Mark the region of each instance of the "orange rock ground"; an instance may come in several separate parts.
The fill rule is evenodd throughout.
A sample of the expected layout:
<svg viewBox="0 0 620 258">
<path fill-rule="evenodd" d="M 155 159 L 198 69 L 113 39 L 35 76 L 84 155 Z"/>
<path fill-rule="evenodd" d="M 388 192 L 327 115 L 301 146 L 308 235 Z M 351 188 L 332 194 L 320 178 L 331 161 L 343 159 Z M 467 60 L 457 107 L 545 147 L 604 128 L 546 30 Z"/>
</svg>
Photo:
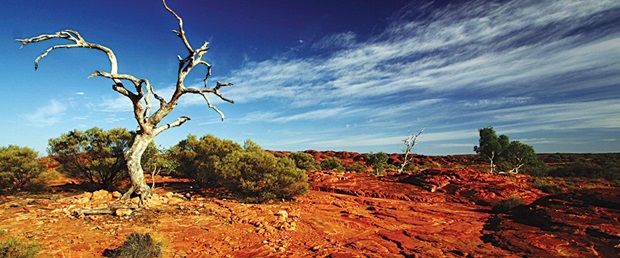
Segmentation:
<svg viewBox="0 0 620 258">
<path fill-rule="evenodd" d="M 42 247 L 41 257 L 100 257 L 104 250 L 120 245 L 128 234 L 134 231 L 151 232 L 165 243 L 166 257 L 451 257 L 544 257 L 563 256 L 586 257 L 618 257 L 620 253 L 620 187 L 603 182 L 591 183 L 589 189 L 577 190 L 565 188 L 564 193 L 551 196 L 532 187 L 533 178 L 521 175 L 514 177 L 486 174 L 467 169 L 432 169 L 413 175 L 392 175 L 379 178 L 359 173 L 336 173 L 316 172 L 309 174 L 312 191 L 292 202 L 265 204 L 246 204 L 231 200 L 215 198 L 207 192 L 190 191 L 190 183 L 182 180 L 160 180 L 157 203 L 125 217 L 107 215 L 76 217 L 70 211 L 80 207 L 115 203 L 112 194 L 104 192 L 93 194 L 67 190 L 67 186 L 52 194 L 0 197 L 0 229 L 5 231 L 0 240 L 12 236 L 39 243 Z M 498 201 L 516 195 L 528 204 L 504 214 L 493 214 L 490 207 Z M 274 215 L 283 209 L 288 216 Z"/>
</svg>

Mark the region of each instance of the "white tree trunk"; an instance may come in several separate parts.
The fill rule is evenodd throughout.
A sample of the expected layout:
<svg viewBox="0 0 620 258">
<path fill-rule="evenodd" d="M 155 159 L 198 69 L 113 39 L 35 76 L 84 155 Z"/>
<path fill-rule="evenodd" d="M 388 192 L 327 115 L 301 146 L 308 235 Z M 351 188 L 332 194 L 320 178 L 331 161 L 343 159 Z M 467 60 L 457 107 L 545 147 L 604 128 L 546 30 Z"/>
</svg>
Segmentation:
<svg viewBox="0 0 620 258">
<path fill-rule="evenodd" d="M 143 202 L 152 194 L 151 189 L 146 183 L 144 179 L 144 172 L 141 163 L 141 159 L 143 154 L 152 140 L 153 140 L 153 137 L 147 135 L 141 134 L 137 134 L 130 149 L 125 153 L 125 157 L 127 164 L 128 172 L 130 177 L 131 183 L 131 188 L 127 191 L 123 197 L 125 199 L 131 196 L 134 192 L 140 196 L 140 200 Z"/>
</svg>

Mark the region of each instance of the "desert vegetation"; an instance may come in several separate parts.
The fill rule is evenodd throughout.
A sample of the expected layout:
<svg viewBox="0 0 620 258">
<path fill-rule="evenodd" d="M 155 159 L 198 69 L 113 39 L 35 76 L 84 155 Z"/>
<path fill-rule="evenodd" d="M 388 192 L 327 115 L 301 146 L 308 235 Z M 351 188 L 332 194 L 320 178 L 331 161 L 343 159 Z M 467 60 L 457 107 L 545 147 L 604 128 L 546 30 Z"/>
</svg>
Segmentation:
<svg viewBox="0 0 620 258">
<path fill-rule="evenodd" d="M 520 137 L 528 134 L 513 128 L 526 109 L 537 116 L 536 127 L 549 117 L 529 109 L 526 103 L 556 111 L 567 106 L 564 100 L 549 104 L 537 96 L 514 96 L 529 91 L 505 92 L 506 96 L 489 99 L 455 99 L 444 91 L 461 85 L 436 86 L 460 77 L 478 90 L 495 89 L 495 83 L 515 75 L 499 73 L 471 80 L 459 72 L 472 63 L 493 74 L 484 63 L 496 57 L 509 45 L 521 45 L 519 51 L 528 53 L 526 61 L 501 57 L 519 65 L 543 63 L 529 57 L 546 51 L 527 51 L 554 42 L 502 41 L 509 36 L 489 30 L 488 21 L 499 24 L 503 16 L 512 16 L 513 8 L 504 8 L 496 18 L 475 7 L 476 22 L 470 20 L 468 12 L 462 17 L 445 8 L 441 14 L 419 15 L 427 19 L 400 25 L 390 23 L 382 34 L 366 35 L 351 31 L 304 44 L 305 33 L 290 33 L 298 36 L 289 52 L 310 49 L 298 60 L 285 54 L 269 60 L 245 54 L 264 50 L 254 46 L 243 52 L 242 68 L 230 70 L 235 60 L 218 63 L 237 76 L 227 76 L 248 85 L 233 94 L 241 103 L 232 115 L 233 126 L 252 123 L 300 124 L 331 119 L 343 128 L 323 130 L 323 123 L 310 126 L 332 140 L 295 131 L 296 144 L 272 141 L 298 127 L 267 130 L 269 138 L 250 130 L 202 130 L 157 147 L 156 140 L 164 131 L 187 124 L 194 100 L 186 98 L 194 95 L 218 121 L 226 119 L 219 103 L 235 103 L 222 92 L 234 84 L 212 79 L 213 67 L 207 57 L 230 57 L 230 52 L 209 56 L 210 42 L 196 43 L 190 39 L 182 17 L 162 0 L 161 11 L 175 27 L 172 31 L 182 53 L 156 73 L 173 77 L 156 83 L 125 71 L 146 71 L 139 67 L 121 70 L 115 51 L 89 39 L 109 40 L 112 47 L 120 40 L 96 34 L 86 37 L 72 28 L 16 40 L 22 47 L 49 44 L 34 60 L 35 71 L 43 59 L 60 49 L 93 50 L 107 59 L 108 66 L 94 70 L 89 76 L 105 80 L 126 104 L 135 127 L 110 129 L 88 128 L 87 123 L 70 126 L 74 129 L 47 140 L 47 154 L 26 146 L 0 145 L 0 258 L 9 257 L 226 257 L 612 257 L 620 256 L 620 156 L 616 153 L 592 154 L 537 154 L 530 142 L 538 147 L 537 138 Z M 433 112 L 447 107 L 466 110 L 453 123 L 435 124 L 422 136 L 423 129 L 404 138 L 401 153 L 385 153 L 379 147 L 400 145 L 401 135 L 392 135 L 418 124 L 440 120 L 393 113 L 431 106 Z M 49 115 L 62 115 L 68 108 L 53 101 L 56 110 L 42 109 L 28 116 L 32 127 L 55 126 L 59 119 L 45 119 Z M 424 148 L 436 144 L 469 150 L 463 155 L 428 156 L 417 153 L 421 139 Z M 211 19 L 225 20 L 228 10 L 190 18 L 197 34 L 205 36 L 198 26 L 212 29 Z M 472 135 L 483 120 L 466 120 L 482 114 L 492 118 L 510 135 L 497 133 L 493 126 L 478 129 L 478 142 L 471 153 Z M 548 46 L 584 47 L 565 38 L 582 27 L 570 27 L 546 38 L 561 38 L 567 42 Z M 116 98 L 108 102 L 107 96 L 87 97 L 90 101 L 107 103 L 91 107 L 115 110 Z M 497 39 L 477 49 L 470 41 L 480 41 L 480 31 Z M 332 150 L 304 150 L 307 146 L 352 148 L 370 153 Z M 276 106 L 289 100 L 278 95 L 303 95 L 290 106 Z M 399 20 L 416 13 L 403 8 L 389 20 Z M 612 37 L 600 37 L 601 43 L 570 37 L 586 43 L 589 50 Z M 446 33 L 428 33 L 438 24 L 450 30 Z M 145 23 L 159 24 L 158 17 L 138 17 Z M 146 58 L 129 63 L 153 63 L 149 51 Z M 570 115 L 562 113 L 559 125 L 568 124 Z M 267 148 L 285 146 L 296 151 L 264 149 L 258 142 Z M 103 119 L 90 114 L 73 120 Z M 267 22 L 251 16 L 242 18 L 261 24 Z M 449 45 L 458 45 L 466 50 L 449 51 Z M 239 141 L 241 135 L 250 135 L 256 140 Z M 211 126 L 213 121 L 198 121 L 199 126 Z M 431 20 L 447 14 L 451 16 L 435 23 Z M 391 55 L 405 49 L 412 52 L 407 55 Z M 421 97 L 428 91 L 434 94 L 428 101 Z M 349 138 L 341 136 L 341 132 L 356 132 Z M 139 46 L 155 40 L 145 37 Z M 575 49 L 563 49 L 562 58 Z M 617 138 L 608 138 L 604 142 L 614 144 Z M 584 14 L 559 11 L 551 14 Z M 381 77 L 380 84 L 367 77 Z M 87 94 L 71 91 L 73 97 Z M 416 84 L 412 90 L 400 86 Z M 231 135 L 232 140 L 214 136 Z M 274 110 L 257 110 L 272 105 Z M 423 10 L 442 3 L 430 3 Z M 267 42 L 251 42 L 259 47 Z M 476 28 L 479 19 L 485 26 Z M 335 96 L 318 98 L 332 92 Z M 491 109 L 475 113 L 481 107 Z M 364 108 L 355 109 L 363 101 Z"/>
<path fill-rule="evenodd" d="M 129 149 L 132 144 L 134 135 L 124 128 L 117 128 L 106 131 L 98 128 L 92 128 L 85 131 L 75 130 L 49 140 L 49 154 L 59 161 L 61 165 L 60 170 L 69 176 L 88 180 L 92 188 L 111 190 L 115 190 L 121 180 L 127 178 L 128 174 L 127 165 L 125 154 Z M 148 163 L 158 152 L 152 141 L 147 147 L 141 160 L 142 164 Z"/>
<path fill-rule="evenodd" d="M 21 147 L 13 145 L 5 147 L 0 147 L 0 192 L 10 192 L 39 189 L 44 186 L 45 182 L 44 183 L 45 178 L 41 176 L 45 169 L 38 159 L 38 153 L 32 149 L 27 147 Z"/>
<path fill-rule="evenodd" d="M 542 176 L 546 174 L 546 168 L 544 163 L 537 156 L 532 146 L 516 141 L 510 141 L 508 135 L 497 135 L 493 127 L 479 128 L 479 145 L 474 147 L 474 151 L 489 161 L 490 167 L 489 172 L 494 173 L 498 169 L 502 172 L 512 174 L 517 174 L 521 171 L 527 174 Z"/>
</svg>

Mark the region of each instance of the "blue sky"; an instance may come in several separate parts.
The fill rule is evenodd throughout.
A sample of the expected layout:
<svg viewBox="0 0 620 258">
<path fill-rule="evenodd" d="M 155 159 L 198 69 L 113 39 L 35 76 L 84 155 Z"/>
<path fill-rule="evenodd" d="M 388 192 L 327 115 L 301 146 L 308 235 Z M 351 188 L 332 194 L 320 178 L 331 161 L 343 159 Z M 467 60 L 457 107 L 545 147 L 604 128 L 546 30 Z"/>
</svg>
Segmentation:
<svg viewBox="0 0 620 258">
<path fill-rule="evenodd" d="M 620 152 L 620 0 L 569 1 L 325 1 L 191 1 L 169 0 L 169 5 L 183 17 L 188 38 L 195 46 L 209 40 L 212 48 L 205 58 L 213 65 L 213 80 L 231 81 L 237 85 L 223 92 L 238 103 L 216 103 L 227 117 L 224 122 L 198 97 L 186 96 L 168 120 L 187 114 L 192 120 L 159 136 L 156 142 L 163 146 L 173 145 L 190 133 L 198 135 L 211 134 L 241 142 L 249 137 L 266 148 L 281 150 L 337 150 L 398 152 L 407 134 L 425 128 L 416 152 L 426 154 L 470 153 L 477 142 L 477 128 L 492 126 L 499 132 L 532 145 L 540 152 Z M 109 69 L 105 55 L 91 50 L 75 49 L 55 51 L 44 59 L 39 70 L 34 72 L 33 60 L 54 42 L 29 45 L 21 49 L 14 40 L 69 28 L 80 31 L 86 40 L 110 47 L 118 56 L 120 72 L 148 78 L 161 96 L 170 96 L 176 73 L 176 55 L 185 53 L 182 44 L 170 31 L 178 26 L 158 1 L 62 1 L 9 0 L 2 3 L 0 32 L 0 89 L 4 99 L 0 104 L 0 145 L 16 144 L 30 146 L 45 154 L 48 139 L 73 129 L 135 127 L 129 101 L 111 89 L 111 81 L 99 78 L 87 79 L 92 71 Z M 205 71 L 196 68 L 189 81 L 199 86 Z"/>
</svg>

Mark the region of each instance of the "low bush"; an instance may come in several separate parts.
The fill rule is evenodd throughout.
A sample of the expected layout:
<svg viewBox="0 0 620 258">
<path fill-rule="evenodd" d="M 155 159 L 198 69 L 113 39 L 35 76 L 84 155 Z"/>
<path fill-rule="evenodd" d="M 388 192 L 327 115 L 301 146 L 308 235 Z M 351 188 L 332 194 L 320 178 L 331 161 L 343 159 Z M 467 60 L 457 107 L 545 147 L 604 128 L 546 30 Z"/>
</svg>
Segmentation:
<svg viewBox="0 0 620 258">
<path fill-rule="evenodd" d="M 108 249 L 104 251 L 103 255 L 107 257 L 122 258 L 147 258 L 162 257 L 163 254 L 162 249 L 162 244 L 160 241 L 156 241 L 151 235 L 150 233 L 146 233 L 142 234 L 140 233 L 134 232 L 129 234 L 122 245 L 114 249 Z"/>
<path fill-rule="evenodd" d="M 312 171 L 317 170 L 320 168 L 318 163 L 316 161 L 313 156 L 307 153 L 301 152 L 292 152 L 288 157 L 292 159 L 297 167 L 298 168 L 307 171 Z"/>
<path fill-rule="evenodd" d="M 609 180 L 620 180 L 620 158 L 610 155 L 609 157 L 603 158 L 594 158 L 590 160 L 583 160 L 568 164 L 564 166 L 551 169 L 548 173 L 549 176 L 562 177 L 574 177 L 597 178 L 601 178 Z"/>
<path fill-rule="evenodd" d="M 396 165 L 390 164 L 388 164 L 383 166 L 383 170 L 386 171 L 394 172 L 398 171 L 398 167 Z"/>
<path fill-rule="evenodd" d="M 562 188 L 557 185 L 553 183 L 549 182 L 539 179 L 535 179 L 535 180 L 532 184 L 533 187 L 541 190 L 546 193 L 553 194 L 557 194 L 562 192 Z"/>
<path fill-rule="evenodd" d="M 92 128 L 85 131 L 78 130 L 74 130 L 55 138 L 50 139 L 48 143 L 49 147 L 48 152 L 55 157 L 61 165 L 59 170 L 69 176 L 87 180 L 92 187 L 101 189 L 112 190 L 116 188 L 122 179 L 127 178 L 127 166 L 124 154 L 130 147 L 133 141 L 133 134 L 126 129 L 122 128 L 116 128 L 105 131 L 99 128 Z M 151 142 L 142 156 L 142 165 L 145 166 L 153 155 L 157 154 L 158 151 L 154 143 Z"/>
<path fill-rule="evenodd" d="M 499 202 L 495 204 L 492 208 L 492 212 L 497 213 L 505 213 L 519 206 L 525 205 L 524 204 L 524 202 L 518 197 L 511 197 L 511 198 L 499 201 Z"/>
<path fill-rule="evenodd" d="M 303 170 L 297 168 L 293 160 L 287 157 L 278 158 L 262 149 L 254 142 L 247 140 L 243 150 L 234 151 L 224 158 L 217 168 L 218 173 L 221 177 L 221 184 L 229 189 L 243 199 L 249 202 L 264 202 L 270 200 L 290 199 L 295 196 L 303 194 L 307 192 L 309 188 L 306 175 Z"/>
<path fill-rule="evenodd" d="M 212 135 L 208 135 L 198 138 L 194 135 L 190 135 L 186 138 L 170 149 L 170 155 L 176 162 L 180 174 L 192 179 L 201 186 L 220 186 L 221 179 L 218 170 L 217 170 L 225 157 L 233 152 L 241 150 L 241 145 L 229 140 L 224 140 L 217 138 Z"/>
<path fill-rule="evenodd" d="M 39 253 L 41 249 L 39 245 L 35 243 L 31 243 L 23 242 L 16 238 L 12 237 L 0 243 L 0 257 L 15 258 L 28 258 L 35 257 Z"/>
<path fill-rule="evenodd" d="M 330 157 L 330 158 L 325 159 L 320 163 L 321 169 L 325 170 L 329 170 L 344 171 L 344 167 L 339 159 L 338 159 L 334 157 Z"/>
<path fill-rule="evenodd" d="M 366 166 L 363 165 L 359 163 L 354 163 L 345 167 L 345 170 L 349 172 L 366 172 L 367 170 Z"/>
<path fill-rule="evenodd" d="M 37 161 L 38 153 L 32 149 L 27 147 L 21 147 L 13 145 L 6 147 L 0 147 L 0 191 L 6 191 L 10 192 L 26 190 L 35 190 L 44 186 L 44 178 L 40 177 L 45 168 Z"/>
<path fill-rule="evenodd" d="M 193 179 L 199 185 L 203 187 L 224 187 L 239 198 L 249 202 L 262 202 L 273 200 L 291 199 L 296 196 L 307 192 L 309 188 L 305 172 L 297 167 L 293 159 L 286 157 L 277 157 L 263 149 L 252 141 L 246 141 L 243 148 L 238 144 L 228 140 L 222 140 L 210 135 L 204 136 L 199 139 L 191 135 L 172 148 L 169 153 L 176 161 L 182 174 Z"/>
<path fill-rule="evenodd" d="M 389 158 L 387 154 L 383 152 L 379 152 L 377 153 L 372 153 L 368 154 L 366 160 L 367 164 L 372 166 L 376 175 L 378 175 L 382 173 L 384 169 L 387 164 L 388 158 Z"/>
</svg>

